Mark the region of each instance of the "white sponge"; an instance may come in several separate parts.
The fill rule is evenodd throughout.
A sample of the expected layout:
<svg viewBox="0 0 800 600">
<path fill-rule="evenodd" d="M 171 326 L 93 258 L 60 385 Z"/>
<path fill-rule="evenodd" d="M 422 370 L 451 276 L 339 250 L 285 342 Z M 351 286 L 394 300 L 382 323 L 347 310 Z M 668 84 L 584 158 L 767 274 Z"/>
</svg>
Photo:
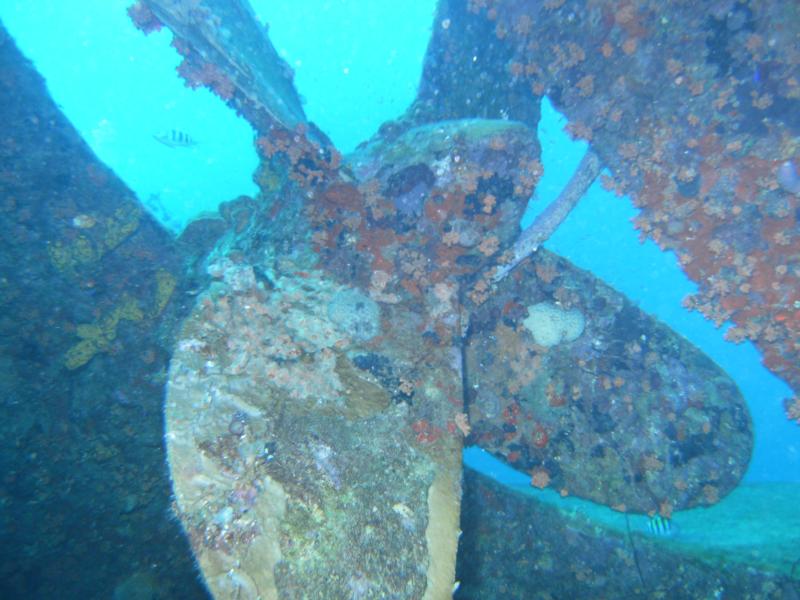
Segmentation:
<svg viewBox="0 0 800 600">
<path fill-rule="evenodd" d="M 551 347 L 563 342 L 570 342 L 575 340 L 582 334 L 585 324 L 584 315 L 577 309 L 565 310 L 551 303 L 543 302 L 528 307 L 528 317 L 523 321 L 523 325 L 531 332 L 537 345 Z"/>
</svg>

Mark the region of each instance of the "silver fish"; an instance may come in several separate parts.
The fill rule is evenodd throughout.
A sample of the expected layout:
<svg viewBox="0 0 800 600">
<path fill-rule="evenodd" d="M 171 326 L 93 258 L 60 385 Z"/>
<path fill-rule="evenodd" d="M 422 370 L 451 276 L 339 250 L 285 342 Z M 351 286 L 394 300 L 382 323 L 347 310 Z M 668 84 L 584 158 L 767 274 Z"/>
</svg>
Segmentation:
<svg viewBox="0 0 800 600">
<path fill-rule="evenodd" d="M 195 146 L 196 142 L 190 135 L 182 131 L 173 129 L 169 131 L 153 135 L 154 139 L 167 146 L 173 148 L 186 148 Z"/>
<path fill-rule="evenodd" d="M 648 520 L 647 525 L 647 529 L 650 534 L 657 537 L 670 537 L 673 533 L 673 529 L 671 519 L 659 515 L 655 515 Z"/>
</svg>

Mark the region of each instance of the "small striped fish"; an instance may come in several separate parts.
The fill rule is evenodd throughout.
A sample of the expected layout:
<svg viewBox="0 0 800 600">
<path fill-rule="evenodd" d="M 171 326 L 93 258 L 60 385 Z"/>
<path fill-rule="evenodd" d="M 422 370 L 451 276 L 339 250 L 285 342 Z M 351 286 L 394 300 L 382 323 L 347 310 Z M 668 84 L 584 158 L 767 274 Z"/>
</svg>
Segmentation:
<svg viewBox="0 0 800 600">
<path fill-rule="evenodd" d="M 160 133 L 153 136 L 157 141 L 171 148 L 186 148 L 196 146 L 196 141 L 191 136 L 184 132 L 174 129 L 167 132 Z"/>
<path fill-rule="evenodd" d="M 673 533 L 673 527 L 670 519 L 659 515 L 655 515 L 649 519 L 647 523 L 647 530 L 651 535 L 659 537 L 670 537 Z"/>
</svg>

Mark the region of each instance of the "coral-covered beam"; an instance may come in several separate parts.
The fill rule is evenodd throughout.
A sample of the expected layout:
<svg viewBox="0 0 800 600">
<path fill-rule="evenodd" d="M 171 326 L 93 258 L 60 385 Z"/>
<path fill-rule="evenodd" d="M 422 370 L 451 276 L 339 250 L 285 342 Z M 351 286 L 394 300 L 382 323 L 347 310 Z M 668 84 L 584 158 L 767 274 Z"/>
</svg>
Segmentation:
<svg viewBox="0 0 800 600">
<path fill-rule="evenodd" d="M 173 44 L 184 59 L 178 71 L 190 87 L 207 86 L 242 113 L 258 131 L 265 133 L 276 125 L 291 131 L 308 124 L 297 92 L 294 87 L 292 70 L 278 55 L 268 37 L 266 29 L 259 24 L 249 4 L 244 0 L 140 0 L 127 11 L 135 24 L 146 33 L 164 25 L 172 31 L 175 37 Z"/>
<path fill-rule="evenodd" d="M 592 150 L 587 150 L 577 169 L 564 189 L 560 192 L 559 196 L 546 207 L 529 227 L 522 231 L 519 237 L 512 247 L 513 257 L 511 261 L 498 267 L 494 277 L 494 281 L 500 281 L 515 267 L 523 260 L 537 250 L 555 231 L 566 218 L 599 175 L 601 168 L 600 160 Z"/>
</svg>

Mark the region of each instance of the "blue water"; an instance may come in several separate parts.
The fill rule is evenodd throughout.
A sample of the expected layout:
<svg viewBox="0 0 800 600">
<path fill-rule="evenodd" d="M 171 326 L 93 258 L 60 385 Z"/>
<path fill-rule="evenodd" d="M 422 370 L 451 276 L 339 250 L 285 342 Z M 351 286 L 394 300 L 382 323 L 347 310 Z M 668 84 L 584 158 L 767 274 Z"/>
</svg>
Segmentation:
<svg viewBox="0 0 800 600">
<path fill-rule="evenodd" d="M 133 26 L 126 12 L 130 0 L 86 0 L 79 3 L 41 0 L 1 0 L 0 16 L 22 51 L 33 60 L 39 72 L 45 77 L 52 96 L 102 161 L 109 165 L 137 194 L 145 204 L 155 195 L 168 210 L 164 220 L 171 229 L 178 232 L 191 217 L 204 211 L 215 210 L 219 203 L 242 194 L 254 194 L 257 189 L 250 179 L 258 161 L 252 143 L 252 128 L 206 89 L 188 89 L 174 72 L 181 59 L 170 45 L 172 34 L 163 29 L 146 37 Z M 192 148 L 172 149 L 157 142 L 152 136 L 174 129 L 186 132 L 199 142 Z"/>
<path fill-rule="evenodd" d="M 239 195 L 257 192 L 250 178 L 257 163 L 250 126 L 207 90 L 188 90 L 174 72 L 180 58 L 169 45 L 172 36 L 166 30 L 146 37 L 134 28 L 124 12 L 130 0 L 84 0 L 79 3 L 38 0 L 0 1 L 0 16 L 22 50 L 46 78 L 51 94 L 102 161 L 110 165 L 170 229 L 177 232 L 193 217 Z M 253 1 L 257 14 L 270 25 L 270 36 L 278 51 L 294 69 L 307 114 L 345 152 L 373 134 L 383 121 L 399 115 L 413 99 L 431 26 L 435 3 L 429 0 L 402 3 L 307 0 L 289 2 Z M 759 353 L 749 344 L 734 345 L 723 340 L 723 330 L 681 307 L 681 299 L 695 290 L 680 270 L 673 254 L 661 252 L 651 241 L 640 244 L 630 221 L 637 213 L 628 198 L 617 198 L 595 185 L 546 246 L 600 277 L 699 346 L 736 380 L 748 403 L 755 423 L 756 446 L 747 481 L 800 481 L 800 430 L 786 420 L 780 401 L 790 394 L 788 387 L 761 367 Z M 563 134 L 564 119 L 545 102 L 539 132 L 546 171 L 524 223 L 557 194 L 579 161 L 585 148 Z M 185 131 L 199 142 L 192 148 L 167 148 L 152 137 L 170 129 Z M 474 452 L 466 454 L 468 464 L 481 464 Z"/>
</svg>

